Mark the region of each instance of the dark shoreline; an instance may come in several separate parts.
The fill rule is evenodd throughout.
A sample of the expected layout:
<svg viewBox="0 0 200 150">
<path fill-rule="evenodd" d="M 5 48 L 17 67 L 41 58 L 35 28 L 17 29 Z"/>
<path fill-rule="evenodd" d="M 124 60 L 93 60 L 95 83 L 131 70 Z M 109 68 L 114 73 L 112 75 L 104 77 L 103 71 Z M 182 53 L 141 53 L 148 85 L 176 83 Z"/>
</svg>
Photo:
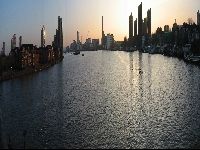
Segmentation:
<svg viewBox="0 0 200 150">
<path fill-rule="evenodd" d="M 49 64 L 40 65 L 39 67 L 35 68 L 28 68 L 23 70 L 17 71 L 8 72 L 2 73 L 5 75 L 0 76 L 0 82 L 1 82 L 15 78 L 20 77 L 25 75 L 30 74 L 36 73 L 49 68 L 53 66 L 51 63 L 47 63 Z M 53 65 L 56 65 L 58 63 L 60 63 L 62 60 L 58 62 Z"/>
</svg>

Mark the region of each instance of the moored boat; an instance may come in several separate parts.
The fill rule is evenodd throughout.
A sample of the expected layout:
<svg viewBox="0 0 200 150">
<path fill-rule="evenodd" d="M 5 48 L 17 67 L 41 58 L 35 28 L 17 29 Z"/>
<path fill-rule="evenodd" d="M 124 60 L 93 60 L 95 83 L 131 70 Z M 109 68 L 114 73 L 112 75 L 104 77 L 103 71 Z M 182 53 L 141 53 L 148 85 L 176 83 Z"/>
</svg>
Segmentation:
<svg viewBox="0 0 200 150">
<path fill-rule="evenodd" d="M 80 54 L 80 50 L 79 52 L 78 50 L 73 53 L 75 55 L 76 55 Z"/>
</svg>

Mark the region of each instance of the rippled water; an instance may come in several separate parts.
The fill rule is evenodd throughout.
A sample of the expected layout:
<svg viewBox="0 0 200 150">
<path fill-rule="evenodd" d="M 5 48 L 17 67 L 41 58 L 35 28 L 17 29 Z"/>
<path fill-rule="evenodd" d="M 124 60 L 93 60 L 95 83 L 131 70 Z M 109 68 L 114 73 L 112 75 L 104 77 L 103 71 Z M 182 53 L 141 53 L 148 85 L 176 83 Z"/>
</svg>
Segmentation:
<svg viewBox="0 0 200 150">
<path fill-rule="evenodd" d="M 84 56 L 80 55 L 65 54 L 64 60 L 60 63 L 55 65 L 47 70 L 34 74 L 6 81 L 0 84 L 0 89 L 1 107 L 3 115 L 5 132 L 5 136 L 11 135 L 11 142 L 21 138 L 23 130 L 27 129 L 27 135 L 26 148 L 131 148 L 200 148 L 200 68 L 194 65 L 188 64 L 183 61 L 176 58 L 159 55 L 152 55 L 147 53 L 115 51 L 92 51 L 90 52 L 80 52 L 85 54 Z M 17 147 L 23 149 L 23 143 Z"/>
</svg>

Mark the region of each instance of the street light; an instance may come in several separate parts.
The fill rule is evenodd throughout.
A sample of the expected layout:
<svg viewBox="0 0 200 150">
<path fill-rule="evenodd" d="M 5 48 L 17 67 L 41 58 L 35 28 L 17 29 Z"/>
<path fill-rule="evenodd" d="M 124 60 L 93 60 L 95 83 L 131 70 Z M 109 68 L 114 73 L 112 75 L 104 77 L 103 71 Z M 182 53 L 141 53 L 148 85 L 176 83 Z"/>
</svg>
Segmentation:
<svg viewBox="0 0 200 150">
<path fill-rule="evenodd" d="M 12 65 L 11 67 L 11 76 L 12 74 Z M 12 75 L 12 77 L 13 77 L 13 76 Z"/>
</svg>

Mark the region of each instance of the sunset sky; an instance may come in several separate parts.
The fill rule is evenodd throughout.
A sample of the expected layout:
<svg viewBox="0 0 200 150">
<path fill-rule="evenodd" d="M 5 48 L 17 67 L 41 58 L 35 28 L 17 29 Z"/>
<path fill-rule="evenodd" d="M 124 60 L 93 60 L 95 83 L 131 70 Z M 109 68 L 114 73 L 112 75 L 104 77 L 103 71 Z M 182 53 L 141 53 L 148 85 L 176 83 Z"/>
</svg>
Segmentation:
<svg viewBox="0 0 200 150">
<path fill-rule="evenodd" d="M 176 19 L 177 25 L 182 25 L 190 16 L 196 24 L 197 11 L 200 10 L 200 0 L 0 0 L 0 48 L 2 48 L 5 41 L 6 46 L 6 55 L 10 52 L 11 39 L 14 33 L 17 37 L 17 47 L 19 44 L 19 36 L 22 36 L 22 44 L 32 44 L 40 46 L 40 36 L 42 27 L 44 24 L 46 31 L 46 45 L 51 45 L 58 25 L 58 16 L 62 17 L 63 25 L 63 46 L 65 47 L 70 45 L 76 38 L 76 31 L 80 31 L 80 41 L 82 35 L 82 43 L 84 43 L 86 38 L 98 39 L 101 43 L 102 15 L 104 18 L 104 30 L 105 34 L 109 33 L 113 34 L 116 41 L 122 41 L 124 37 L 129 35 L 129 15 L 132 13 L 134 21 L 138 16 L 138 6 L 142 1 L 142 18 L 147 17 L 147 10 L 151 8 L 152 24 L 152 32 L 154 33 L 158 27 L 163 27 L 168 24 L 171 28 Z"/>
</svg>

